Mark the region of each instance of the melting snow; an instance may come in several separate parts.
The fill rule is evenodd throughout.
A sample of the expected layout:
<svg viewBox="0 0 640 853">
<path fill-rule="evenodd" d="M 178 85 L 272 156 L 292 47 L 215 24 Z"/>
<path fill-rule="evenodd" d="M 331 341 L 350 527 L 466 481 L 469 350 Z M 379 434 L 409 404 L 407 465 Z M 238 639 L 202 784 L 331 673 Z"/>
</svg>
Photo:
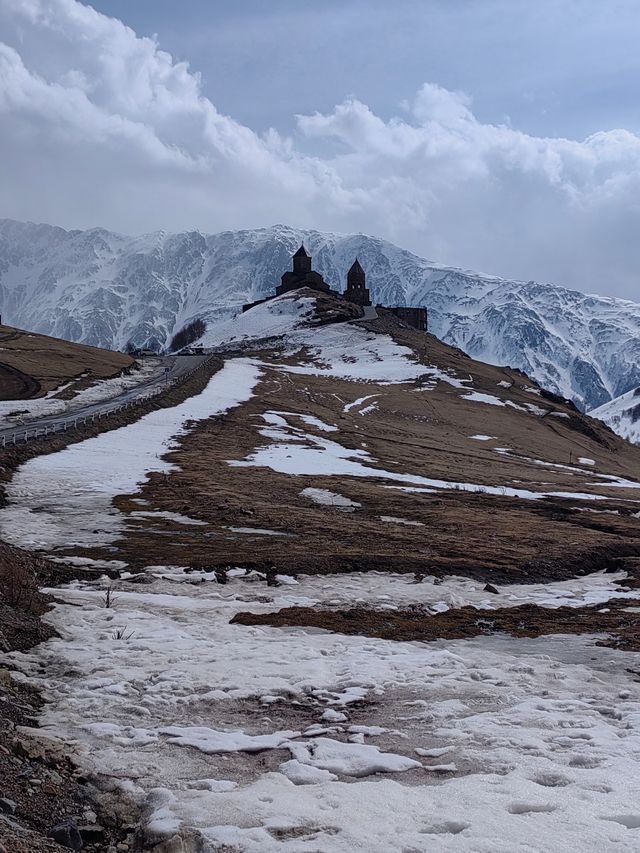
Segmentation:
<svg viewBox="0 0 640 853">
<path fill-rule="evenodd" d="M 349 412 L 352 408 L 356 408 L 363 404 L 367 400 L 372 399 L 380 395 L 368 395 L 358 398 L 354 401 L 345 405 L 343 408 L 343 412 Z"/>
<path fill-rule="evenodd" d="M 228 460 L 229 465 L 235 467 L 267 467 L 277 472 L 292 475 L 335 475 L 386 479 L 413 485 L 456 490 L 533 500 L 549 497 L 599 501 L 612 499 L 603 495 L 567 491 L 541 492 L 504 486 L 497 486 L 431 479 L 419 475 L 405 474 L 371 467 L 367 464 L 376 461 L 364 450 L 347 448 L 327 438 L 306 433 L 288 424 L 281 416 L 276 422 L 268 413 L 264 418 L 269 425 L 259 433 L 273 442 L 258 448 L 244 460 Z M 621 486 L 628 481 L 611 476 L 607 484 Z"/>
<path fill-rule="evenodd" d="M 156 579 L 144 592 L 120 591 L 115 609 L 100 606 L 101 591 L 79 585 L 56 593 L 60 601 L 48 618 L 62 633 L 29 652 L 6 656 L 31 680 L 44 686 L 49 700 L 41 713 L 42 733 L 74 742 L 81 767 L 128 790 L 148 814 L 145 833 L 157 843 L 196 829 L 209 844 L 234 844 L 247 853 L 378 850 L 500 851 L 518 853 L 540 848 L 578 853 L 635 850 L 634 820 L 640 788 L 638 779 L 640 688 L 631 675 L 637 655 L 595 646 L 590 638 L 567 636 L 530 640 L 498 637 L 430 643 L 396 642 L 324 632 L 231 625 L 230 618 L 241 609 L 262 612 L 296 603 L 297 598 L 237 576 L 225 586 L 174 587 L 173 581 Z M 300 577 L 299 593 L 355 600 L 357 593 L 388 594 L 397 602 L 458 590 L 461 601 L 482 601 L 481 585 L 463 578 L 414 585 L 406 575 Z M 560 584 L 507 587 L 496 598 L 593 600 L 611 593 L 623 576 L 600 574 Z M 280 699 L 270 710 L 244 714 L 266 696 Z M 127 625 L 133 636 L 129 641 L 113 640 L 115 629 Z M 318 723 L 327 711 L 336 708 L 331 731 Z M 221 724 L 244 715 L 245 724 Z M 276 710 L 286 727 L 271 722 Z"/>
<path fill-rule="evenodd" d="M 384 522 L 392 523 L 409 526 L 424 526 L 422 522 L 415 521 L 393 516 L 382 515 L 378 517 Z"/>
<path fill-rule="evenodd" d="M 344 509 L 352 510 L 361 506 L 361 504 L 337 493 L 324 489 L 309 487 L 302 490 L 300 494 L 311 499 L 315 503 L 323 505 L 328 505 Z"/>
<path fill-rule="evenodd" d="M 127 517 L 111 505 L 113 496 L 133 492 L 151 471 L 171 471 L 175 466 L 161 458 L 188 429 L 189 422 L 219 414 L 250 399 L 260 376 L 260 368 L 247 359 L 232 359 L 214 375 L 203 392 L 174 407 L 151 412 L 134 423 L 69 446 L 62 451 L 33 458 L 20 467 L 6 490 L 10 504 L 0 510 L 0 531 L 5 541 L 36 549 L 47 549 L 62 545 L 87 545 L 112 541 L 119 536 Z M 87 526 L 86 519 L 89 509 L 94 515 L 94 526 Z"/>
</svg>

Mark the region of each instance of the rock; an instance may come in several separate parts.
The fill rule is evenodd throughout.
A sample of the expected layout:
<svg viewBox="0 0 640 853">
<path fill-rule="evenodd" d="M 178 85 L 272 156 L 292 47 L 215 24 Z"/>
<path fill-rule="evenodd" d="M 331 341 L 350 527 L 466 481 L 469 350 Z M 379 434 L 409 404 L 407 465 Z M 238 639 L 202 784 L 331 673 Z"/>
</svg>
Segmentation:
<svg viewBox="0 0 640 853">
<path fill-rule="evenodd" d="M 12 746 L 14 753 L 19 756 L 24 758 L 42 760 L 43 762 L 46 758 L 46 750 L 43 744 L 33 739 L 19 737 L 14 739 Z M 23 777 L 31 776 L 33 772 L 33 768 L 28 768 L 19 775 Z"/>
<path fill-rule="evenodd" d="M 488 582 L 482 590 L 493 594 L 499 594 L 499 590 L 493 585 L 489 583 Z"/>
<path fill-rule="evenodd" d="M 193 849 L 191 847 L 187 848 L 183 840 L 180 836 L 176 835 L 169 839 L 152 848 L 153 853 L 186 853 L 187 849 Z"/>
<path fill-rule="evenodd" d="M 64 821 L 56 826 L 49 832 L 49 836 L 60 845 L 69 849 L 77 851 L 82 850 L 83 846 L 83 841 L 76 825 L 71 821 Z"/>
<path fill-rule="evenodd" d="M 49 769 L 48 774 L 49 780 L 55 784 L 59 785 L 63 783 L 63 779 L 61 775 L 53 769 Z"/>
<path fill-rule="evenodd" d="M 11 815 L 15 814 L 16 808 L 16 803 L 8 798 L 0 798 L 0 812 Z"/>
<path fill-rule="evenodd" d="M 11 671 L 5 668 L 0 668 L 0 684 L 4 687 L 9 687 L 12 682 Z M 8 645 L 7 643 L 7 648 L 1 649 L 0 650 L 5 651 L 9 651 Z"/>
<path fill-rule="evenodd" d="M 103 842 L 105 838 L 105 829 L 100 825 L 95 823 L 90 825 L 79 826 L 78 830 L 84 843 L 89 844 L 97 844 Z"/>
</svg>

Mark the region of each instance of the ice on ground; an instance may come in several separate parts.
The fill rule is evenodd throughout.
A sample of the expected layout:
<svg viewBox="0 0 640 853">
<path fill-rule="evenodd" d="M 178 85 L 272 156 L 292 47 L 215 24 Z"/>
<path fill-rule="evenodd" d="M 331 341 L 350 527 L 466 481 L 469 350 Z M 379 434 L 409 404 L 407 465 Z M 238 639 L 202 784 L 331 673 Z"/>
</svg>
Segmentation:
<svg viewBox="0 0 640 853">
<path fill-rule="evenodd" d="M 228 344 L 277 337 L 290 333 L 306 324 L 314 313 L 315 299 L 311 297 L 300 297 L 292 298 L 289 293 L 258 305 L 246 312 L 239 313 L 234 317 L 209 326 L 200 343 L 207 347 L 216 347 Z"/>
<path fill-rule="evenodd" d="M 480 441 L 484 441 L 495 440 L 496 437 L 488 435 L 480 434 L 476 434 L 478 435 L 473 435 L 469 438 Z"/>
<path fill-rule="evenodd" d="M 180 513 L 168 511 L 152 510 L 135 510 L 128 514 L 128 518 L 155 519 L 164 519 L 174 521 L 177 523 L 189 526 L 206 526 L 207 522 L 189 517 Z"/>
<path fill-rule="evenodd" d="M 634 822 L 640 790 L 640 686 L 634 679 L 637 655 L 595 645 L 592 638 L 567 636 L 531 640 L 499 637 L 429 643 L 393 642 L 369 637 L 229 624 L 239 609 L 263 612 L 296 602 L 291 592 L 253 585 L 237 576 L 226 587 L 185 587 L 157 577 L 143 592 L 121 592 L 113 610 L 100 606 L 101 589 L 83 584 L 54 593 L 59 602 L 48 618 L 60 634 L 30 651 L 5 656 L 29 681 L 43 688 L 48 701 L 41 713 L 42 735 L 73 743 L 81 768 L 130 791 L 148 815 L 146 833 L 159 840 L 171 834 L 198 832 L 210 845 L 231 842 L 247 853 L 311 853 L 315 851 L 468 851 L 472 853 L 527 853 L 538 849 L 593 853 L 614 849 L 627 853 L 637 850 Z M 410 583 L 410 576 L 300 577 L 295 592 L 354 601 L 356 590 L 388 594 L 395 601 L 459 583 L 462 598 L 480 600 L 480 585 L 465 579 L 445 579 L 443 586 Z M 572 583 L 586 600 L 622 578 L 600 574 L 564 584 L 564 594 L 570 597 Z M 327 709 L 337 709 L 353 722 L 333 724 L 333 733 L 317 723 Z M 520 587 L 521 594 L 555 597 L 562 585 Z M 127 642 L 113 640 L 114 630 L 127 624 L 134 636 Z M 346 738 L 376 736 L 375 747 Z M 267 695 L 280 699 L 265 709 L 260 700 Z"/>
<path fill-rule="evenodd" d="M 274 531 L 269 529 L 263 528 L 244 527 L 226 526 L 228 530 L 234 533 L 249 535 L 280 536 L 286 536 L 289 534 L 279 531 Z"/>
<path fill-rule="evenodd" d="M 284 775 L 292 782 L 296 785 L 318 784 L 337 780 L 337 776 L 327 770 L 301 762 L 296 759 L 292 759 L 281 764 L 278 769 Z"/>
<path fill-rule="evenodd" d="M 434 367 L 419 363 L 411 349 L 398 344 L 388 335 L 375 333 L 349 322 L 338 323 L 310 328 L 309 323 L 315 303 L 314 297 L 294 298 L 287 294 L 257 306 L 229 320 L 219 323 L 207 330 L 202 342 L 207 346 L 216 346 L 283 335 L 283 344 L 289 353 L 310 352 L 311 363 L 294 366 L 281 366 L 281 370 L 300 374 L 333 376 L 339 378 L 385 383 L 406 382 L 422 377 L 445 382 L 461 388 L 467 382 Z"/>
<path fill-rule="evenodd" d="M 295 417 L 301 420 L 306 424 L 326 432 L 334 432 L 338 431 L 338 427 L 326 423 L 319 418 L 308 414 L 282 411 L 270 411 L 265 413 L 265 418 L 271 418 L 271 422 L 276 423 L 283 423 L 282 418 L 289 417 Z"/>
<path fill-rule="evenodd" d="M 39 550 L 61 546 L 101 544 L 115 540 L 123 528 L 127 517 L 112 506 L 113 496 L 133 492 L 151 471 L 171 471 L 176 467 L 162 458 L 188 430 L 190 422 L 220 414 L 250 399 L 260 376 L 260 368 L 250 360 L 232 358 L 210 380 L 205 390 L 177 406 L 153 411 L 131 424 L 72 445 L 59 452 L 32 458 L 20 467 L 5 490 L 10 504 L 0 509 L 0 535 L 8 542 Z M 93 526 L 88 527 L 86 521 L 89 508 L 93 517 Z"/>
<path fill-rule="evenodd" d="M 170 726 L 160 729 L 160 734 L 168 735 L 170 743 L 193 747 L 207 754 L 212 754 L 236 752 L 260 752 L 270 749 L 277 749 L 288 745 L 291 739 L 299 737 L 302 732 L 296 731 L 282 731 L 264 735 L 250 736 L 241 731 L 220 731 L 205 727 L 190 727 Z"/>
<path fill-rule="evenodd" d="M 396 773 L 422 767 L 421 763 L 402 755 L 382 752 L 377 746 L 354 743 L 346 743 L 323 737 L 319 737 L 309 742 L 289 742 L 288 747 L 294 759 L 300 762 L 335 774 L 353 777 L 364 777 L 379 773 Z"/>
<path fill-rule="evenodd" d="M 378 404 L 379 403 L 375 402 L 359 410 L 358 414 L 362 416 L 370 413 L 378 408 Z"/>
<path fill-rule="evenodd" d="M 408 526 L 424 526 L 423 522 L 417 522 L 419 521 L 405 519 L 400 517 L 382 515 L 378 517 L 384 522 L 393 523 Z"/>
<path fill-rule="evenodd" d="M 595 464 L 595 460 L 592 459 L 587 457 L 578 457 L 578 462 L 583 465 L 592 466 L 596 465 Z"/>
<path fill-rule="evenodd" d="M 376 382 L 381 384 L 412 381 L 422 376 L 427 376 L 454 384 L 459 381 L 434 367 L 426 366 L 418 362 L 412 350 L 395 342 L 390 336 L 374 333 L 348 323 L 343 323 L 307 330 L 300 330 L 288 336 L 287 340 L 289 351 L 294 352 L 304 349 L 310 353 L 313 363 L 280 367 L 284 371 L 305 375 L 316 375 L 355 380 Z"/>
<path fill-rule="evenodd" d="M 126 569 L 128 565 L 126 562 L 120 560 L 96 559 L 87 557 L 73 556 L 57 557 L 49 555 L 48 559 L 53 562 L 75 566 L 88 568 L 121 570 Z"/>
<path fill-rule="evenodd" d="M 549 410 L 545 408 L 535 405 L 531 403 L 524 403 L 525 407 L 533 414 L 537 416 L 542 417 L 546 416 L 549 412 Z"/>
<path fill-rule="evenodd" d="M 378 396 L 380 396 L 376 394 L 371 395 L 366 395 L 362 397 L 358 398 L 350 403 L 346 404 L 343 408 L 343 412 L 347 413 L 352 409 L 361 406 L 365 402 Z"/>
<path fill-rule="evenodd" d="M 326 489 L 310 487 L 303 489 L 300 493 L 301 495 L 308 498 L 317 504 L 331 506 L 348 511 L 352 511 L 356 508 L 361 506 L 361 503 L 352 500 L 342 495 Z"/>
<path fill-rule="evenodd" d="M 462 399 L 469 401 L 480 402 L 491 405 L 504 407 L 506 406 L 506 402 L 496 396 L 474 391 L 463 394 Z"/>
</svg>

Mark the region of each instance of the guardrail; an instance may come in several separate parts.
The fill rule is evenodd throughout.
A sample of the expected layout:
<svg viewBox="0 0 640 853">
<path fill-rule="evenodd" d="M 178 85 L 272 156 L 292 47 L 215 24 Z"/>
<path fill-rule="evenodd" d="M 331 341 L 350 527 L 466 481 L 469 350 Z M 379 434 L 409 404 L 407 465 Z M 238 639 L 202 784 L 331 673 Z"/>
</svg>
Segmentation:
<svg viewBox="0 0 640 853">
<path fill-rule="evenodd" d="M 213 358 L 213 354 L 197 366 L 188 372 L 157 386 L 151 393 L 146 393 L 120 404 L 108 405 L 89 415 L 71 415 L 51 425 L 27 427 L 23 427 L 0 437 L 0 449 L 4 449 L 38 439 L 44 439 L 72 430 L 77 430 L 83 426 L 94 423 L 110 415 L 139 406 L 166 393 L 170 389 L 182 384 L 207 366 Z"/>
</svg>

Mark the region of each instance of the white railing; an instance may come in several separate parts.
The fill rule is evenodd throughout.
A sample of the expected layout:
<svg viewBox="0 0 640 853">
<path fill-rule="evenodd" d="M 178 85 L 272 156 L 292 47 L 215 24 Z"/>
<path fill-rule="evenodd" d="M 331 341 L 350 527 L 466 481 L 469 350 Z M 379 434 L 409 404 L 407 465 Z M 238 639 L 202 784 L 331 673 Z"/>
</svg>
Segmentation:
<svg viewBox="0 0 640 853">
<path fill-rule="evenodd" d="M 170 389 L 182 384 L 207 365 L 213 357 L 212 355 L 196 367 L 180 376 L 157 385 L 151 392 L 143 394 L 123 403 L 112 405 L 108 405 L 87 415 L 71 415 L 50 425 L 30 427 L 26 426 L 0 436 L 0 449 L 4 449 L 38 439 L 44 439 L 65 432 L 71 429 L 75 430 L 108 416 L 143 404 L 165 393 Z"/>
</svg>

